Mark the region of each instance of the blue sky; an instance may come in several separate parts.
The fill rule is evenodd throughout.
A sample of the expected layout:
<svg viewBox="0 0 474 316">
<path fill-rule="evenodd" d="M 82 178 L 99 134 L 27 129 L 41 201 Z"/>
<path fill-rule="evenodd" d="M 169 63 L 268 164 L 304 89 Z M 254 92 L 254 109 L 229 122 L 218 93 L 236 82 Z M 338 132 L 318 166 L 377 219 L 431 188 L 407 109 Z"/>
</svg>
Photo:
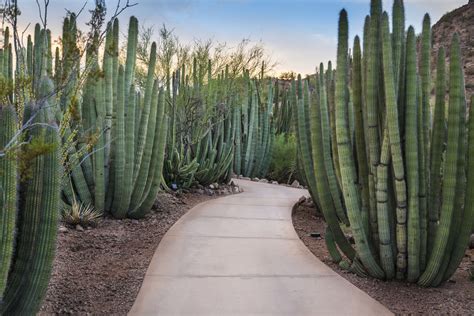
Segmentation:
<svg viewBox="0 0 474 316">
<path fill-rule="evenodd" d="M 322 62 L 335 59 L 338 13 L 344 7 L 348 12 L 351 38 L 361 32 L 365 15 L 369 12 L 369 0 L 216 0 L 129 0 L 139 4 L 125 11 L 121 18 L 124 22 L 131 15 L 137 16 L 141 24 L 158 28 L 164 23 L 170 28 L 185 42 L 190 42 L 196 39 L 213 39 L 220 42 L 227 42 L 231 47 L 245 37 L 255 41 L 262 41 L 268 51 L 278 63 L 276 72 L 292 70 L 304 74 L 314 72 L 315 66 Z M 430 13 L 434 24 L 443 14 L 468 2 L 468 0 L 404 0 L 407 19 L 407 25 L 414 25 L 418 32 L 421 28 L 421 21 L 425 12 Z M 78 11 L 86 1 L 74 0 L 50 0 L 48 23 L 55 37 L 59 36 L 59 32 L 66 8 L 72 11 Z M 35 0 L 21 0 L 19 3 L 22 14 L 19 25 L 27 25 L 26 21 L 39 21 Z M 111 12 L 117 4 L 117 0 L 106 0 L 107 6 Z M 392 0 L 384 0 L 384 9 L 391 12 Z M 86 8 L 92 8 L 94 0 L 87 0 Z M 87 11 L 82 16 L 83 21 L 87 19 Z"/>
</svg>

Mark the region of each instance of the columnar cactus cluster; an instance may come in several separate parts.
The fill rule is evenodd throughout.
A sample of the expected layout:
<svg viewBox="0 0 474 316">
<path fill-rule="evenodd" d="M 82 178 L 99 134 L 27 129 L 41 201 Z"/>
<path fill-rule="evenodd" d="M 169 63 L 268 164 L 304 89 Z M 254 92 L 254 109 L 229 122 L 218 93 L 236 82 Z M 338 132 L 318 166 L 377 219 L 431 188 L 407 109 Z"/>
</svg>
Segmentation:
<svg viewBox="0 0 474 316">
<path fill-rule="evenodd" d="M 81 95 L 74 89 L 78 69 L 74 64 L 77 59 L 78 49 L 74 40 L 76 27 L 75 17 L 72 15 L 65 19 L 63 31 L 63 53 L 62 60 L 58 61 L 62 74 L 57 76 L 66 81 L 66 90 L 62 97 L 62 109 L 71 113 L 71 129 L 66 131 L 65 138 L 74 138 L 75 146 L 70 146 L 67 158 L 71 165 L 70 176 L 63 187 L 63 199 L 66 205 L 78 200 L 83 204 L 93 204 L 96 209 L 110 212 L 114 217 L 121 218 L 127 217 L 141 218 L 150 210 L 160 186 L 168 120 L 165 114 L 164 92 L 155 79 L 156 43 L 152 44 L 148 66 L 148 72 L 143 92 L 136 89 L 134 83 L 138 34 L 138 20 L 131 16 L 128 33 L 125 65 L 119 63 L 119 23 L 117 19 L 107 25 L 102 66 L 99 62 L 99 39 L 97 33 L 87 52 L 86 59 L 87 75 Z M 76 135 L 72 135 L 71 130 L 75 131 Z"/>
<path fill-rule="evenodd" d="M 237 127 L 237 135 L 234 162 L 234 172 L 239 175 L 243 175 L 247 177 L 262 177 L 266 175 L 271 161 L 272 149 L 275 133 L 275 129 L 273 120 L 274 92 L 274 83 L 270 80 L 263 79 L 259 80 L 249 78 L 248 74 L 244 74 L 244 92 L 240 99 L 241 106 L 235 115 L 235 119 Z"/>
<path fill-rule="evenodd" d="M 188 75 L 184 66 L 172 75 L 172 93 L 169 97 L 170 101 L 170 122 L 168 150 L 164 168 L 164 176 L 168 185 L 180 188 L 186 188 L 196 183 L 204 185 L 228 180 L 233 173 L 250 177 L 264 176 L 267 172 L 270 161 L 274 130 L 272 117 L 273 107 L 273 82 L 254 79 L 250 79 L 247 71 L 243 76 L 230 76 L 227 68 L 215 77 L 212 76 L 212 61 L 208 62 L 206 70 L 201 69 L 195 59 L 192 70 Z M 268 90 L 264 92 L 264 88 L 268 83 Z"/>
<path fill-rule="evenodd" d="M 313 197 L 323 213 L 328 224 L 327 243 L 334 260 L 357 273 L 383 279 L 405 279 L 423 286 L 436 286 L 450 278 L 462 260 L 474 222 L 474 206 L 470 192 L 474 190 L 473 160 L 469 154 L 474 150 L 474 118 L 466 106 L 459 37 L 454 33 L 450 51 L 449 80 L 446 78 L 444 48 L 440 49 L 435 82 L 436 99 L 433 111 L 430 103 L 431 83 L 430 67 L 431 45 L 431 31 L 429 15 L 424 17 L 420 49 L 418 54 L 414 27 L 405 28 L 403 1 L 394 0 L 392 32 L 390 32 L 389 17 L 382 9 L 381 0 L 371 0 L 371 13 L 365 20 L 363 44 L 356 35 L 351 56 L 349 55 L 347 14 L 344 9 L 340 14 L 336 77 L 330 69 L 325 72 L 322 64 L 315 80 L 298 81 L 298 94 L 294 101 L 298 138 L 305 174 Z M 349 226 L 355 241 L 355 248 L 346 239 L 341 226 Z M 449 104 L 445 115 L 445 82 L 449 82 Z"/>
<path fill-rule="evenodd" d="M 168 96 L 169 100 L 170 126 L 168 136 L 167 155 L 164 168 L 164 176 L 168 185 L 174 188 L 187 188 L 196 183 L 203 185 L 226 181 L 231 175 L 231 167 L 234 151 L 234 124 L 232 114 L 234 105 L 230 91 L 231 83 L 226 71 L 216 77 L 212 77 L 212 64 L 210 60 L 206 66 L 199 66 L 195 57 L 192 69 L 188 74 L 184 65 L 172 75 L 172 91 Z"/>
</svg>

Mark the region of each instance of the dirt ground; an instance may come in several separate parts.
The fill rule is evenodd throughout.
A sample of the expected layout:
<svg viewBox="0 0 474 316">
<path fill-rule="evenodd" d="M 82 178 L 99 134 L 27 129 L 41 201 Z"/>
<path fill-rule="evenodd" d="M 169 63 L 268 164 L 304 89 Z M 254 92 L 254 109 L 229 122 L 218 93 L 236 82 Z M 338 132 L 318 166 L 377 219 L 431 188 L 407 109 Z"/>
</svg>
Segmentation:
<svg viewBox="0 0 474 316">
<path fill-rule="evenodd" d="M 474 259 L 474 250 L 468 250 L 463 261 L 451 280 L 437 288 L 423 288 L 416 285 L 394 281 L 388 282 L 360 277 L 341 268 L 332 262 L 325 245 L 324 236 L 326 225 L 322 218 L 318 216 L 314 207 L 302 206 L 296 207 L 293 213 L 293 224 L 300 238 L 313 254 L 343 277 L 397 314 L 452 315 L 474 315 L 474 282 L 469 280 L 469 269 Z M 320 232 L 323 238 L 319 239 L 309 236 L 314 232 Z"/>
<path fill-rule="evenodd" d="M 88 229 L 81 231 L 71 228 L 58 234 L 57 253 L 54 264 L 53 273 L 40 315 L 62 314 L 87 315 L 126 315 L 130 309 L 140 288 L 147 268 L 155 250 L 166 231 L 184 214 L 192 207 L 201 202 L 214 198 L 205 194 L 194 194 L 188 193 L 177 196 L 164 193 L 159 196 L 151 214 L 142 220 L 118 220 L 106 218 L 101 221 L 96 228 Z"/>
</svg>

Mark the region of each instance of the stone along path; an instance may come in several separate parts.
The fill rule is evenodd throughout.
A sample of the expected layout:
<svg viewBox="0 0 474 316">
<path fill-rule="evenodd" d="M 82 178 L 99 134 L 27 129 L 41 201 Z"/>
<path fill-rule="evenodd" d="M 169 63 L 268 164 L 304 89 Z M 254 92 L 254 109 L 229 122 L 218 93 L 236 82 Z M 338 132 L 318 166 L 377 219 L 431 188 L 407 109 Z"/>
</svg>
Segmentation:
<svg viewBox="0 0 474 316">
<path fill-rule="evenodd" d="M 333 271 L 311 254 L 298 238 L 291 221 L 292 205 L 308 191 L 281 186 L 237 180 L 238 184 L 244 189 L 244 193 L 205 202 L 193 208 L 174 225 L 163 238 L 152 260 L 130 315 L 380 315 L 391 314 L 387 309 Z"/>
</svg>

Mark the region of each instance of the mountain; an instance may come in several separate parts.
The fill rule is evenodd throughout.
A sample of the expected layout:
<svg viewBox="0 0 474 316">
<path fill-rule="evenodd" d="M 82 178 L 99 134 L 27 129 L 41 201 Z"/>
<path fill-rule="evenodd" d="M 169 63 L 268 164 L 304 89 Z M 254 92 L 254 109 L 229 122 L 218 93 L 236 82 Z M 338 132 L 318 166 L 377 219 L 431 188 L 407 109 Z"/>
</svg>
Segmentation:
<svg viewBox="0 0 474 316">
<path fill-rule="evenodd" d="M 447 61 L 449 64 L 449 50 L 452 37 L 455 32 L 459 34 L 461 42 L 461 49 L 464 67 L 466 91 L 467 100 L 470 102 L 470 96 L 474 95 L 474 0 L 470 0 L 467 4 L 448 13 L 441 17 L 439 21 L 433 26 L 432 31 L 433 48 L 432 63 L 433 75 L 435 72 L 436 62 L 437 58 L 436 58 L 439 47 L 444 46 L 447 53 Z"/>
</svg>

